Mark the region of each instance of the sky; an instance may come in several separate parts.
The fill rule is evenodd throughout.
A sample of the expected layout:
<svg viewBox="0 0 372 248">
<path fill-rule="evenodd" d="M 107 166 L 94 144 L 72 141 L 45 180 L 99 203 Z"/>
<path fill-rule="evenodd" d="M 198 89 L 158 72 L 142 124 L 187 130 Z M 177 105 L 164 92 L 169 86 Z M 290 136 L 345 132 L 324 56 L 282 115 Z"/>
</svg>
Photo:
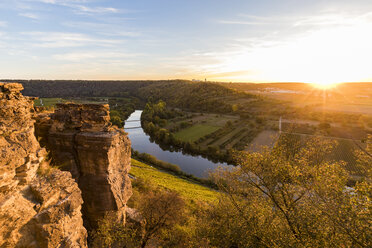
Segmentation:
<svg viewBox="0 0 372 248">
<path fill-rule="evenodd" d="M 194 79 L 215 81 L 250 82 L 302 82 L 327 84 L 332 83 L 358 81 L 372 81 L 372 0 L 366 0 L 232 0 L 49 0 L 0 0 L 0 79 L 94 79 L 98 80 L 167 79 Z"/>
</svg>

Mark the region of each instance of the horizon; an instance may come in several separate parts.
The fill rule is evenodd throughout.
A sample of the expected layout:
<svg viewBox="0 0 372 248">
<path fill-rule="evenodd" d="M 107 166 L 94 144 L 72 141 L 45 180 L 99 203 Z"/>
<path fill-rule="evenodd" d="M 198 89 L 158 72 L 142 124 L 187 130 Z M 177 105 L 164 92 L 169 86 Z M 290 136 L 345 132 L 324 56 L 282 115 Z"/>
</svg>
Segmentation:
<svg viewBox="0 0 372 248">
<path fill-rule="evenodd" d="M 4 78 L 0 80 L 0 82 L 8 83 L 13 82 L 18 83 L 15 81 L 82 81 L 99 82 L 103 82 L 107 81 L 108 82 L 115 81 L 120 82 L 120 81 L 124 82 L 139 81 L 161 82 L 168 81 L 188 81 L 196 83 L 224 83 L 245 84 L 305 84 L 314 85 L 314 83 L 304 82 L 298 82 L 292 81 L 294 82 L 278 81 L 259 82 L 247 81 L 230 81 L 206 80 L 176 78 L 160 79 L 103 79 L 81 79 L 83 78 L 75 79 L 54 79 L 32 78 L 28 79 L 22 78 Z M 334 86 L 345 84 L 367 84 L 372 83 L 372 79 L 371 81 L 363 81 L 347 82 L 343 82 L 332 84 Z"/>
<path fill-rule="evenodd" d="M 368 1 L 305 1 L 300 3 L 289 0 L 278 2 L 268 0 L 259 2 L 236 0 L 227 3 L 223 1 L 172 1 L 168 0 L 132 2 L 92 0 L 21 0 L 15 1 L 5 0 L 0 5 L 0 53 L 2 57 L 0 75 L 4 78 L 15 78 L 53 80 L 175 80 L 169 78 L 194 79 L 205 81 L 244 83 L 310 83 L 326 86 L 330 84 L 351 82 L 372 83 L 372 74 L 368 66 L 368 61 L 372 54 L 370 47 L 372 36 L 369 31 L 372 27 L 372 3 Z"/>
</svg>

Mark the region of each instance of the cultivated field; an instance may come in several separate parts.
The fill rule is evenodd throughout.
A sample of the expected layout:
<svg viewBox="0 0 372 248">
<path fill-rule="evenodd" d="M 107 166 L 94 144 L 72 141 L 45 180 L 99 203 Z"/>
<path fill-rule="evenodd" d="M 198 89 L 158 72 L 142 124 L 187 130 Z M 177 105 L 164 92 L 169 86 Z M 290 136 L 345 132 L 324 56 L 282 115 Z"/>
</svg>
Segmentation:
<svg viewBox="0 0 372 248">
<path fill-rule="evenodd" d="M 183 141 L 187 141 L 194 142 L 204 136 L 212 133 L 216 131 L 221 127 L 219 126 L 215 126 L 200 124 L 198 124 L 182 130 L 176 133 L 175 132 L 175 137 Z"/>
<path fill-rule="evenodd" d="M 174 133 L 176 138 L 183 141 L 193 142 L 202 148 L 213 147 L 222 150 L 226 150 L 232 148 L 242 150 L 245 146 L 249 144 L 260 131 L 264 124 L 258 124 L 255 119 L 242 119 L 238 116 L 217 114 L 195 113 L 186 113 L 184 117 L 180 117 L 172 119 L 168 119 L 167 129 Z M 182 127 L 182 124 L 186 125 L 188 127 Z"/>
</svg>

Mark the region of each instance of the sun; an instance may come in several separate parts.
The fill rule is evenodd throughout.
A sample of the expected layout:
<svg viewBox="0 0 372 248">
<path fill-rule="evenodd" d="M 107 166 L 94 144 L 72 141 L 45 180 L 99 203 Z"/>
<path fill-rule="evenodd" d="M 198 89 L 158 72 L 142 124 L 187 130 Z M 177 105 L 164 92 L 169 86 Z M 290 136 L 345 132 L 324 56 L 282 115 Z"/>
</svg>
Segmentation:
<svg viewBox="0 0 372 248">
<path fill-rule="evenodd" d="M 322 81 L 324 82 L 310 83 L 316 88 L 326 90 L 328 89 L 335 88 L 337 85 L 338 84 L 331 81 Z"/>
</svg>

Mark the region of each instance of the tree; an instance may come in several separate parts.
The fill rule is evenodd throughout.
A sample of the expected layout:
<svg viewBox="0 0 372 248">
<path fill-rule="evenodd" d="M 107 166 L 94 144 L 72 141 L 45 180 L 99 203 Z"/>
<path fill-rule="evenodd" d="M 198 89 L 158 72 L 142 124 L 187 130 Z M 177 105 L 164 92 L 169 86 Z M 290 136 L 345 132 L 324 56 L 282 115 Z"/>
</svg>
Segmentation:
<svg viewBox="0 0 372 248">
<path fill-rule="evenodd" d="M 182 217 L 184 210 L 184 201 L 180 198 L 178 194 L 174 192 L 162 191 L 164 192 L 151 192 L 143 196 L 140 201 L 139 210 L 141 214 L 145 221 L 143 231 L 143 235 L 140 247 L 146 247 L 147 243 L 154 237 L 159 234 L 162 230 L 169 229 L 179 222 Z"/>
<path fill-rule="evenodd" d="M 135 248 L 139 246 L 142 233 L 139 227 L 133 223 L 127 223 L 125 224 L 119 221 L 117 217 L 114 213 L 108 213 L 98 224 L 98 228 L 91 233 L 92 240 L 89 245 L 90 247 L 97 248 Z"/>
<path fill-rule="evenodd" d="M 123 223 L 118 221 L 115 215 L 111 213 L 105 216 L 105 218 L 100 221 L 97 229 L 92 235 L 93 238 L 92 247 L 124 247 L 128 248 L 147 247 L 150 243 L 154 244 L 158 244 L 162 243 L 162 247 L 166 245 L 167 242 L 162 235 L 166 232 L 165 238 L 169 240 L 169 235 L 179 235 L 179 231 L 174 231 L 174 227 L 183 220 L 184 210 L 184 201 L 177 193 L 170 191 L 160 191 L 155 189 L 150 185 L 149 185 L 136 202 L 136 207 L 142 221 L 139 223 L 129 222 L 124 225 Z M 174 237 L 172 242 L 175 242 Z"/>
<path fill-rule="evenodd" d="M 371 178 L 372 176 L 372 135 L 368 135 L 368 137 L 366 141 L 366 147 L 364 150 L 361 146 L 356 152 L 357 159 L 357 163 L 358 169 L 362 172 L 360 173 L 366 176 L 364 177 Z"/>
<path fill-rule="evenodd" d="M 365 182 L 356 185 L 354 189 L 347 188 L 348 173 L 343 169 L 341 163 L 335 163 L 328 160 L 328 153 L 332 152 L 333 144 L 322 140 L 312 140 L 302 147 L 291 150 L 289 146 L 281 145 L 276 147 L 271 151 L 267 149 L 262 154 L 242 152 L 235 155 L 235 159 L 240 166 L 231 170 L 221 170 L 214 175 L 214 179 L 224 193 L 218 205 L 211 209 L 207 216 L 206 226 L 201 226 L 203 234 L 207 236 L 213 246 L 222 247 L 370 247 L 372 234 L 370 226 L 371 212 L 371 185 Z"/>
</svg>

